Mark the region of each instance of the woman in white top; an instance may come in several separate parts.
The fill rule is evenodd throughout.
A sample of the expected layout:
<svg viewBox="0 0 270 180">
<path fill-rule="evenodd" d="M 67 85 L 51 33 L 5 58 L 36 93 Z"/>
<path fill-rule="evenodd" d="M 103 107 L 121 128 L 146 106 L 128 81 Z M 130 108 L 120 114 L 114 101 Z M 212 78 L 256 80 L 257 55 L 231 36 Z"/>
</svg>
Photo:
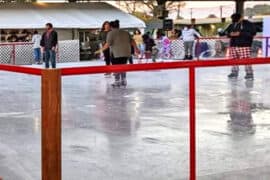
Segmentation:
<svg viewBox="0 0 270 180">
<path fill-rule="evenodd" d="M 140 31 L 140 30 L 137 29 L 134 33 L 134 34 L 133 38 L 136 43 L 138 48 L 140 51 L 140 55 L 139 59 L 143 59 L 144 58 L 145 50 L 145 46 L 143 41 L 143 37 Z"/>
<path fill-rule="evenodd" d="M 41 38 L 42 38 L 40 34 L 38 34 L 38 30 L 37 32 L 35 29 L 34 34 L 32 38 L 32 43 L 34 43 L 33 45 L 34 53 L 34 57 L 36 64 L 42 64 L 41 59 L 41 50 L 40 46 Z"/>
<path fill-rule="evenodd" d="M 193 48 L 195 39 L 201 37 L 199 33 L 194 29 L 190 26 L 185 27 L 182 31 L 182 38 L 184 42 L 185 55 L 185 59 L 189 59 L 192 60 L 193 58 Z"/>
</svg>

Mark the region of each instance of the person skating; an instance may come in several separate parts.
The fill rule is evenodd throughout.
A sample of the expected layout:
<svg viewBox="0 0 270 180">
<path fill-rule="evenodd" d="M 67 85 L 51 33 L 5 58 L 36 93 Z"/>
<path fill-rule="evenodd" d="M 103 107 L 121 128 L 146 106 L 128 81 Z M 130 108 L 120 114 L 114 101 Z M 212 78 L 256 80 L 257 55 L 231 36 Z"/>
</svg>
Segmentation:
<svg viewBox="0 0 270 180">
<path fill-rule="evenodd" d="M 42 64 L 41 57 L 41 50 L 40 46 L 41 38 L 42 38 L 40 34 L 39 35 L 38 31 L 35 30 L 32 39 L 34 54 L 35 63 L 38 64 Z"/>
<path fill-rule="evenodd" d="M 145 45 L 143 39 L 143 37 L 140 30 L 137 29 L 134 33 L 133 38 L 136 43 L 137 46 L 140 51 L 140 54 L 139 59 L 143 59 L 145 54 L 144 55 L 145 51 Z"/>
<path fill-rule="evenodd" d="M 195 38 L 197 38 L 201 37 L 199 33 L 190 25 L 191 26 L 186 26 L 182 31 L 182 36 L 179 38 L 183 39 L 184 43 L 185 54 L 185 58 L 184 59 L 188 60 L 192 60 L 193 58 L 193 51 Z"/>
<path fill-rule="evenodd" d="M 236 13 L 231 16 L 232 22 L 221 34 L 222 35 L 227 35 L 230 39 L 230 57 L 234 59 L 241 59 L 250 58 L 251 56 L 251 48 L 253 41 L 253 39 L 256 34 L 256 28 L 253 23 L 247 20 L 244 20 L 241 14 Z M 246 74 L 245 79 L 249 80 L 253 80 L 254 78 L 253 70 L 251 65 L 247 65 L 245 68 Z M 233 66 L 231 72 L 228 76 L 228 78 L 237 78 L 239 74 L 239 66 Z"/>
<path fill-rule="evenodd" d="M 136 45 L 135 41 L 133 40 L 128 32 L 120 29 L 120 22 L 117 20 L 110 23 L 112 30 L 108 33 L 106 42 L 104 46 L 98 51 L 95 53 L 99 53 L 109 48 L 110 48 L 112 56 L 112 65 L 116 65 L 127 64 L 128 59 L 131 55 L 131 45 L 132 45 L 137 53 L 140 52 Z M 126 76 L 126 72 L 121 72 L 123 73 L 115 73 L 115 82 L 111 85 L 114 87 L 126 86 L 127 84 Z"/>
<path fill-rule="evenodd" d="M 133 57 L 135 53 L 133 46 L 131 46 L 131 55 L 128 60 L 129 64 L 134 64 L 134 58 Z"/>
<path fill-rule="evenodd" d="M 50 62 L 52 66 L 52 68 L 56 68 L 56 53 L 58 42 L 58 36 L 57 32 L 53 29 L 53 25 L 51 23 L 47 23 L 46 26 L 46 31 L 42 36 L 41 43 L 40 43 L 42 50 L 45 56 L 45 67 L 48 68 L 50 67 Z"/>
<path fill-rule="evenodd" d="M 164 32 L 160 31 L 158 31 L 157 34 L 157 38 L 161 43 L 162 46 L 160 51 L 159 52 L 161 56 L 163 59 L 167 59 L 170 58 L 171 54 L 171 49 L 170 47 L 171 43 L 170 39 L 166 36 Z"/>
<path fill-rule="evenodd" d="M 144 36 L 143 34 L 143 39 L 145 46 L 145 57 L 147 60 L 151 58 L 152 56 L 153 51 L 153 47 L 156 45 L 153 39 L 147 34 L 145 34 Z M 154 62 L 156 61 L 152 59 L 153 63 Z"/>
<path fill-rule="evenodd" d="M 101 42 L 101 46 L 103 47 L 106 43 L 107 34 L 111 31 L 110 21 L 109 23 L 109 21 L 105 21 L 102 26 L 101 31 L 99 35 L 99 39 Z M 112 65 L 111 64 L 111 57 L 110 50 L 109 48 L 103 51 L 104 56 L 104 60 L 106 64 L 106 66 Z M 112 74 L 110 73 L 106 73 L 105 76 L 108 77 Z"/>
</svg>

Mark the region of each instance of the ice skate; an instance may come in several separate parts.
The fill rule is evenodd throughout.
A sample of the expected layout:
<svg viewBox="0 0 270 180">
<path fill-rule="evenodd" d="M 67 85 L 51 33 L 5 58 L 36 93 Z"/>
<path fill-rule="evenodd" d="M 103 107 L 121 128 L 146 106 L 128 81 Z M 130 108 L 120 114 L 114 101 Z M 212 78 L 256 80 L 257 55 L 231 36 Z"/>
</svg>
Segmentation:
<svg viewBox="0 0 270 180">
<path fill-rule="evenodd" d="M 250 81 L 254 80 L 254 75 L 249 73 L 247 74 L 246 74 L 245 78 L 246 80 L 250 80 Z"/>
<path fill-rule="evenodd" d="M 126 87 L 127 85 L 127 80 L 125 79 L 121 81 L 121 85 L 122 87 Z"/>
<path fill-rule="evenodd" d="M 230 79 L 234 79 L 238 78 L 238 73 L 232 72 L 232 73 L 228 75 L 229 80 Z"/>
<path fill-rule="evenodd" d="M 116 81 L 112 84 L 110 85 L 115 88 L 122 86 L 121 85 L 120 81 Z"/>
</svg>

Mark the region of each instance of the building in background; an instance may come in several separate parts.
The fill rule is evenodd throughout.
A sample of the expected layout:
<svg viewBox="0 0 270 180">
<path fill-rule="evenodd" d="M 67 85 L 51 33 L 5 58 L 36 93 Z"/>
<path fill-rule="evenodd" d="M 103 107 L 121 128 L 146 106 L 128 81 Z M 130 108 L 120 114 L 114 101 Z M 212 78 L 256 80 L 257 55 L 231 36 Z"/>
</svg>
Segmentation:
<svg viewBox="0 0 270 180">
<path fill-rule="evenodd" d="M 92 2 L 88 3 L 5 3 L 0 5 L 0 22 L 1 42 L 23 42 L 31 40 L 32 31 L 36 29 L 40 32 L 43 31 L 44 27 L 47 22 L 51 22 L 59 34 L 59 40 L 71 40 L 78 39 L 80 42 L 82 55 L 85 53 L 91 56 L 98 46 L 96 35 L 104 21 L 111 21 L 116 19 L 120 20 L 122 28 L 130 29 L 143 28 L 145 27 L 145 23 L 141 20 L 133 16 L 118 9 L 113 6 L 103 2 Z M 91 58 L 90 56 L 85 58 Z"/>
</svg>

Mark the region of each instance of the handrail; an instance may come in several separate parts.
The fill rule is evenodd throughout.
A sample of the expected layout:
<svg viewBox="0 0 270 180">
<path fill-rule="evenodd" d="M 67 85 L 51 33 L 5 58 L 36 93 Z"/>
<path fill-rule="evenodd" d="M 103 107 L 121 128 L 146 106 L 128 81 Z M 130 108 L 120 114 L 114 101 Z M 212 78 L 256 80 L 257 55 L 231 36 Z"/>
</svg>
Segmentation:
<svg viewBox="0 0 270 180">
<path fill-rule="evenodd" d="M 214 40 L 225 39 L 229 39 L 227 40 L 231 39 L 225 36 L 221 36 L 223 37 L 201 37 L 197 39 L 202 40 Z M 269 39 L 270 37 L 270 36 L 254 36 L 254 39 Z"/>
<path fill-rule="evenodd" d="M 166 69 L 180 69 L 193 67 L 196 68 L 204 68 L 208 67 L 227 66 L 237 65 L 264 64 L 270 64 L 270 58 L 251 58 L 249 59 L 242 59 L 238 60 L 232 59 L 210 60 L 196 61 L 197 60 L 189 61 L 181 61 L 153 63 L 138 64 L 128 65 L 123 65 L 101 66 L 94 66 L 80 67 L 60 68 L 62 76 L 79 75 L 87 74 L 110 73 L 115 72 L 142 71 L 146 71 Z M 20 66 L 0 64 L 0 70 L 5 71 L 21 73 L 35 75 L 41 75 L 42 69 L 38 68 Z"/>
<path fill-rule="evenodd" d="M 92 74 L 111 72 L 140 71 L 145 71 L 167 69 L 179 69 L 187 68 L 189 71 L 189 111 L 190 118 L 189 127 L 190 139 L 189 137 L 190 153 L 189 157 L 190 163 L 190 173 L 189 180 L 196 180 L 196 68 L 216 67 L 236 65 L 266 64 L 270 64 L 270 58 L 252 58 L 250 59 L 242 59 L 238 60 L 232 59 L 197 61 L 184 61 L 172 62 L 154 63 L 144 64 L 124 65 L 102 66 L 82 67 L 62 68 L 54 70 L 48 70 L 28 67 L 7 65 L 0 65 L 0 70 L 12 72 L 22 73 L 42 76 L 42 151 L 42 180 L 61 180 L 61 124 L 61 76 L 73 75 Z"/>
<path fill-rule="evenodd" d="M 21 73 L 33 75 L 39 75 L 40 77 L 41 73 L 42 70 L 38 68 L 27 67 L 19 66 L 12 65 L 0 64 L 0 70 L 5 71 L 13 72 L 17 73 Z"/>
<path fill-rule="evenodd" d="M 258 64 L 270 64 L 270 58 L 253 58 L 249 59 L 243 59 L 239 60 L 231 59 L 215 60 L 195 61 L 197 60 L 189 61 L 165 62 L 157 63 L 138 64 L 128 65 L 122 65 L 104 66 L 100 66 L 80 67 L 62 68 L 61 71 L 63 76 L 71 75 L 90 74 L 106 73 L 117 72 L 139 71 L 148 71 L 152 70 L 169 69 L 175 69 L 188 68 L 192 67 L 197 68 L 221 66 L 243 65 Z"/>
</svg>

